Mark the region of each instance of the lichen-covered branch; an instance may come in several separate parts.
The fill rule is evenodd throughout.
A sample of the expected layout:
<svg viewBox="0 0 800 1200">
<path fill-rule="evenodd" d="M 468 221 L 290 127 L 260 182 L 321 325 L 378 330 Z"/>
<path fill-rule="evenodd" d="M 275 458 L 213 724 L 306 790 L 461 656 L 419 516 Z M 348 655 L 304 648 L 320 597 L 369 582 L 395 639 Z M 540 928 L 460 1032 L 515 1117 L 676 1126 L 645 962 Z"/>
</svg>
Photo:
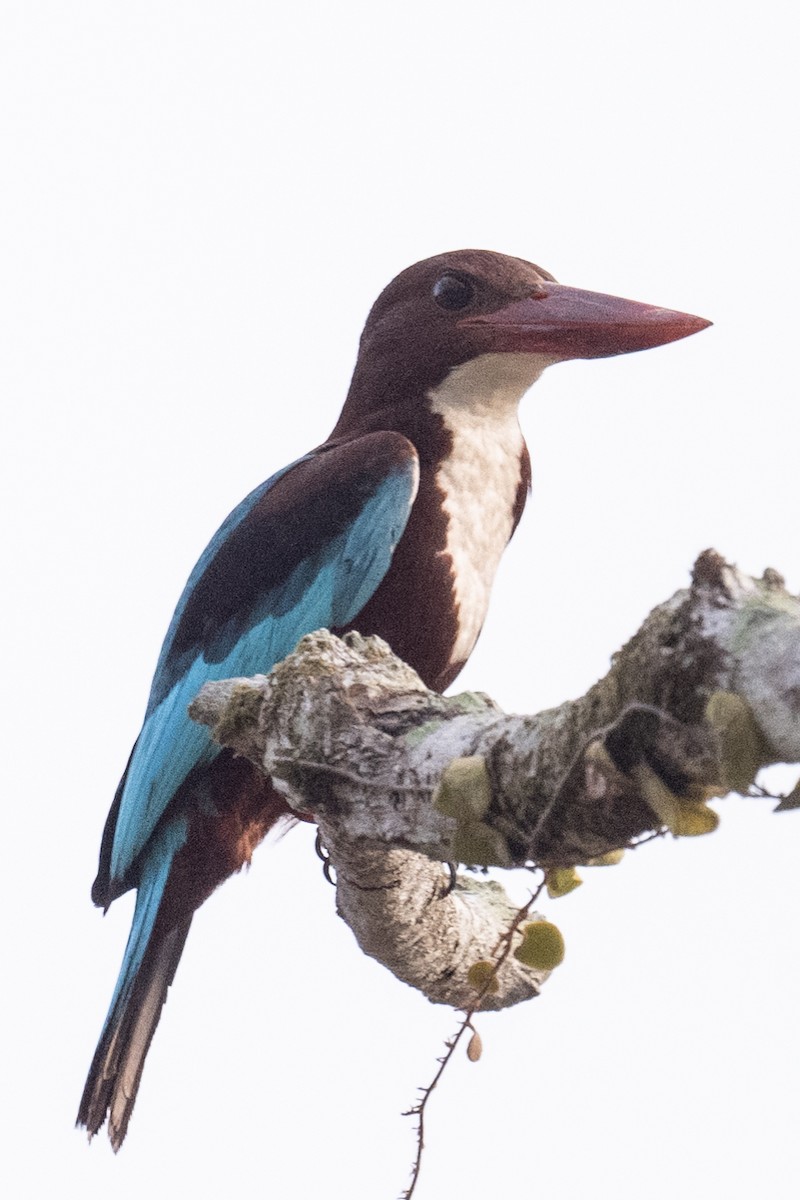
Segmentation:
<svg viewBox="0 0 800 1200">
<path fill-rule="evenodd" d="M 467 1009 L 475 998 L 466 974 L 473 963 L 488 956 L 516 912 L 497 884 L 463 876 L 448 893 L 441 863 L 450 861 L 506 867 L 534 864 L 551 872 L 598 858 L 666 827 L 676 833 L 708 832 L 717 820 L 705 803 L 712 796 L 747 788 L 762 764 L 800 760 L 800 605 L 773 570 L 757 581 L 740 573 L 711 550 L 696 562 L 691 585 L 654 610 L 636 635 L 614 656 L 610 671 L 585 696 L 534 716 L 506 716 L 486 697 L 475 693 L 446 698 L 428 691 L 413 671 L 395 658 L 384 643 L 352 634 L 341 640 L 324 631 L 309 635 L 269 676 L 207 684 L 191 708 L 193 718 L 209 725 L 216 740 L 252 760 L 282 788 L 295 808 L 313 813 L 336 870 L 338 907 L 364 949 L 434 1000 Z M 500 990 L 486 996 L 482 1007 L 502 1007 L 536 994 L 544 977 L 509 956 L 499 972 Z"/>
</svg>

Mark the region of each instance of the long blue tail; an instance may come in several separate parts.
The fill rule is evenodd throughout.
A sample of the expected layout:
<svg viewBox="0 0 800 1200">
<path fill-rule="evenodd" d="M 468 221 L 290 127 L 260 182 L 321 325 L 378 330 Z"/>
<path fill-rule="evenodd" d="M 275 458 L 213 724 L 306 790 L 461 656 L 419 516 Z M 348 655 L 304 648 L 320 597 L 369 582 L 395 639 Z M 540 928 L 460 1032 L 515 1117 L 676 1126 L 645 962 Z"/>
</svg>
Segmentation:
<svg viewBox="0 0 800 1200">
<path fill-rule="evenodd" d="M 157 927 L 157 919 L 174 858 L 187 838 L 186 818 L 179 817 L 165 825 L 153 838 L 141 867 L 134 918 L 116 987 L 89 1073 L 78 1112 L 77 1124 L 86 1127 L 90 1137 L 98 1132 L 108 1116 L 110 1140 L 115 1151 L 121 1147 L 134 1105 L 146 1055 L 157 1025 L 191 925 L 192 914 L 171 928 Z"/>
</svg>

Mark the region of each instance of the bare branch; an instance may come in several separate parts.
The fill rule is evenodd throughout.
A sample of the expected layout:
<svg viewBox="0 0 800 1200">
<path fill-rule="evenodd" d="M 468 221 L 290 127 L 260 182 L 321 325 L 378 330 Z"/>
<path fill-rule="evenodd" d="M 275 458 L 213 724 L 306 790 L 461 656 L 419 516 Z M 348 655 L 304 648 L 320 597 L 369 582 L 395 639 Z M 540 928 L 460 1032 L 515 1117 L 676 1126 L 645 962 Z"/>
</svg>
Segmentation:
<svg viewBox="0 0 800 1200">
<path fill-rule="evenodd" d="M 297 809 L 314 813 L 336 872 L 338 908 L 364 949 L 433 1000 L 467 1010 L 470 1004 L 469 967 L 486 956 L 512 922 L 516 910 L 497 883 L 460 876 L 456 889 L 444 895 L 442 861 L 506 867 L 534 864 L 551 871 L 606 855 L 667 827 L 677 833 L 708 832 L 717 821 L 705 801 L 734 787 L 745 790 L 762 764 L 800 759 L 800 604 L 771 569 L 758 581 L 742 574 L 709 550 L 695 564 L 691 586 L 655 609 L 586 696 L 533 716 L 506 716 L 485 695 L 469 694 L 446 698 L 433 693 L 378 640 L 351 634 L 341 640 L 324 631 L 309 635 L 269 676 L 207 684 L 191 708 L 193 718 L 211 726 L 215 739 L 251 760 L 274 779 Z M 498 973 L 499 991 L 484 998 L 483 1007 L 501 1008 L 536 994 L 545 976 L 507 957 Z"/>
</svg>

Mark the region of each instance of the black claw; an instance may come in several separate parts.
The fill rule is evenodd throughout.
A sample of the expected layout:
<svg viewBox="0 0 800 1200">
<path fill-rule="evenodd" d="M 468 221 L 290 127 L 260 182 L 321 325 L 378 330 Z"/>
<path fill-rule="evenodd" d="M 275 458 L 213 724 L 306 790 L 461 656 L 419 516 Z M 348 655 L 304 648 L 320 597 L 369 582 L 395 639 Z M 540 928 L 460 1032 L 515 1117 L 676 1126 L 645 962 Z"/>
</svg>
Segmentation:
<svg viewBox="0 0 800 1200">
<path fill-rule="evenodd" d="M 336 885 L 335 873 L 330 861 L 330 857 L 322 841 L 320 830 L 318 828 L 315 839 L 315 852 L 323 864 L 323 875 L 327 882 L 333 886 Z"/>
<path fill-rule="evenodd" d="M 439 897 L 443 899 L 450 895 L 455 890 L 457 883 L 457 864 L 450 862 L 443 864 L 447 869 L 449 876 L 447 884 L 443 889 Z"/>
</svg>

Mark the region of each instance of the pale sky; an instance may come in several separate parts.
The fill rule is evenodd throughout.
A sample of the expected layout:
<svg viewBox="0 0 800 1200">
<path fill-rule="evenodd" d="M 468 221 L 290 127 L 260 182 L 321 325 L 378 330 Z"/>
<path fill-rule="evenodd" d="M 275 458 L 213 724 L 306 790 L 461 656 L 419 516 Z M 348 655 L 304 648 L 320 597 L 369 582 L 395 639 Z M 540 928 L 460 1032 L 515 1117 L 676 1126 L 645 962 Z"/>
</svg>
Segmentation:
<svg viewBox="0 0 800 1200">
<path fill-rule="evenodd" d="M 88 898 L 104 818 L 140 722 L 160 644 L 185 578 L 216 526 L 249 489 L 328 434 L 344 397 L 362 324 L 376 294 L 402 267 L 436 252 L 475 245 L 532 259 L 569 283 L 704 315 L 715 327 L 687 341 L 630 357 L 552 367 L 522 405 L 535 476 L 532 503 L 501 568 L 482 641 L 456 687 L 484 689 L 508 709 L 533 712 L 584 692 L 651 608 L 685 584 L 696 554 L 711 545 L 752 574 L 772 565 L 800 590 L 797 512 L 796 21 L 787 4 L 643 3 L 306 3 L 5 0 L 0 6 L 0 380 L 7 585 L 4 925 L 3 1169 L 14 1197 L 270 1196 L 394 1200 L 406 1183 L 414 1148 L 412 1123 L 400 1115 L 434 1073 L 444 1038 L 458 1023 L 362 956 L 336 912 L 306 828 L 258 852 L 251 872 L 230 882 L 199 912 L 150 1054 L 126 1145 L 115 1159 L 103 1133 L 89 1149 L 72 1122 L 121 959 L 132 909 L 127 896 L 103 920 Z M 420 1200 L 455 1194 L 650 1197 L 794 1198 L 798 1173 L 797 814 L 771 816 L 769 803 L 725 801 L 714 837 L 646 846 L 615 869 L 587 871 L 584 888 L 540 907 L 564 931 L 568 958 L 537 1001 L 479 1022 L 486 1050 L 477 1066 L 458 1056 L 430 1103 Z"/>
</svg>

